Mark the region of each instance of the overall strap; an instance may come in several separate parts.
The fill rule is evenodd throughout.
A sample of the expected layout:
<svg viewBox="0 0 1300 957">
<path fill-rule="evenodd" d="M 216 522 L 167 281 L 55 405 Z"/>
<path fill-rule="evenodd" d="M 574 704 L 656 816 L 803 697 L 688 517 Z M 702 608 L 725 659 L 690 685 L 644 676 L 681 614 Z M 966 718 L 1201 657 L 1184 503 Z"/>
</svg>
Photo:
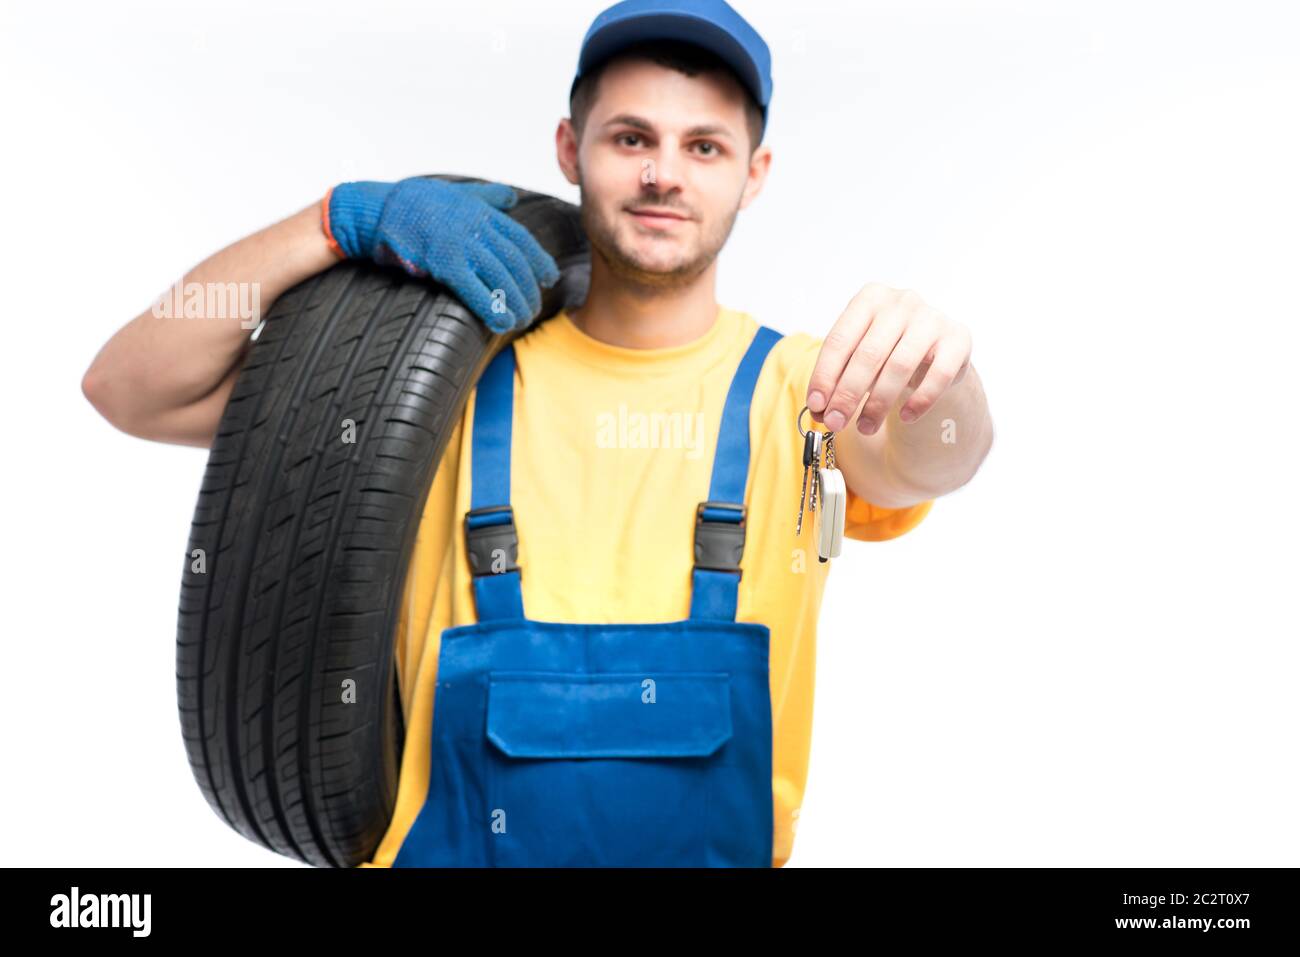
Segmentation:
<svg viewBox="0 0 1300 957">
<path fill-rule="evenodd" d="M 471 454 L 471 507 L 464 519 L 467 555 L 473 577 L 472 581 L 478 621 L 524 618 L 518 558 L 518 539 L 510 504 L 511 452 L 515 364 L 514 350 L 511 344 L 500 351 L 487 366 L 477 384 Z"/>
<path fill-rule="evenodd" d="M 471 452 L 471 507 L 464 520 L 467 555 L 471 570 L 478 621 L 524 618 L 518 554 L 518 538 L 510 498 L 511 452 L 515 361 L 513 347 L 508 345 L 489 362 L 477 385 Z M 734 374 L 724 403 L 708 498 L 697 506 L 690 618 L 735 621 L 745 530 L 745 493 L 749 461 L 749 409 L 755 386 L 767 354 L 782 335 L 765 325 L 758 330 Z"/>
<path fill-rule="evenodd" d="M 732 380 L 723 408 L 708 500 L 697 506 L 690 619 L 735 621 L 746 525 L 745 493 L 749 464 L 749 410 L 754 389 L 766 357 L 782 334 L 761 325 L 744 355 Z"/>
</svg>

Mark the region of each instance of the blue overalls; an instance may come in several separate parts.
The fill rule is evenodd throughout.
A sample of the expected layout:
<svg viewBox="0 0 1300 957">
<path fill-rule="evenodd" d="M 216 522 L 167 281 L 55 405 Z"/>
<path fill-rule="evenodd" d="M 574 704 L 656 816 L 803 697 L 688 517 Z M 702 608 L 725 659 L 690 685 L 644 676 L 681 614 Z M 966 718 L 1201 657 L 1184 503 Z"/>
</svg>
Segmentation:
<svg viewBox="0 0 1300 957">
<path fill-rule="evenodd" d="M 431 741 L 428 797 L 392 863 L 394 867 L 487 866 L 771 866 L 773 837 L 772 746 L 768 626 L 735 621 L 745 527 L 750 401 L 764 359 L 781 334 L 761 326 L 740 363 L 725 398 L 708 499 L 697 507 L 690 615 L 686 620 L 654 623 L 590 624 L 530 620 L 524 616 L 516 532 L 509 497 L 515 359 L 512 345 L 495 355 L 478 383 L 472 437 L 471 508 L 464 518 L 478 623 L 445 629 L 441 637 Z"/>
</svg>

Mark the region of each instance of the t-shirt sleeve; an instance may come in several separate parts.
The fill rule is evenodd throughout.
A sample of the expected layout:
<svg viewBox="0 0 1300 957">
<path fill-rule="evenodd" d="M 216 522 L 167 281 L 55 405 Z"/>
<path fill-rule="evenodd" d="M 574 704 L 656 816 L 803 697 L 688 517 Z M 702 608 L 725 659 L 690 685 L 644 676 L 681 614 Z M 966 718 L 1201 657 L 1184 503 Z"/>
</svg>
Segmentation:
<svg viewBox="0 0 1300 957">
<path fill-rule="evenodd" d="M 845 537 L 863 541 L 884 541 L 898 537 L 913 529 L 925 518 L 934 503 L 932 499 L 906 507 L 888 508 L 872 504 L 849 490 L 846 498 Z M 808 384 L 822 345 L 822 340 L 804 333 L 790 335 L 792 353 L 791 374 L 787 382 L 793 393 L 794 409 L 801 409 L 805 403 Z M 805 415 L 804 425 L 809 424 Z"/>
<path fill-rule="evenodd" d="M 883 541 L 898 537 L 916 527 L 928 513 L 933 504 L 931 500 L 900 508 L 886 508 L 874 505 L 859 497 L 850 490 L 847 494 L 844 536 L 864 541 Z"/>
</svg>

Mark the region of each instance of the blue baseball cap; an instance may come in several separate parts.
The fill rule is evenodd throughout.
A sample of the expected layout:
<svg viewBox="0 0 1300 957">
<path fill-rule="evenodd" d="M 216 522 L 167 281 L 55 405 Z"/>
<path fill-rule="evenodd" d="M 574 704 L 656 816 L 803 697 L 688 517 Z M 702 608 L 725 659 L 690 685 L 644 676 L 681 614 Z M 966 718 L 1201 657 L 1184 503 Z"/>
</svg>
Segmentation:
<svg viewBox="0 0 1300 957">
<path fill-rule="evenodd" d="M 689 42 L 715 53 L 732 69 L 760 106 L 765 130 L 772 88 L 770 51 L 762 37 L 739 13 L 723 0 L 623 0 L 600 13 L 592 23 L 582 43 L 576 73 L 569 96 L 581 78 L 606 59 L 630 45 L 645 40 L 671 39 Z"/>
</svg>

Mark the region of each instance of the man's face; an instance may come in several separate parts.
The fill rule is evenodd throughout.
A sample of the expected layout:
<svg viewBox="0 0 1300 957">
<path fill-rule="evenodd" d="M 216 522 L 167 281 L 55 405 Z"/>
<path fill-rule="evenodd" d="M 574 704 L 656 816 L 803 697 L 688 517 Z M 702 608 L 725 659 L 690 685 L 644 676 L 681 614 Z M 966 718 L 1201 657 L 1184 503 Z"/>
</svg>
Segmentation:
<svg viewBox="0 0 1300 957">
<path fill-rule="evenodd" d="M 653 288 L 684 285 L 709 267 L 725 243 L 739 209 L 747 203 L 751 166 L 743 90 L 731 75 L 718 71 L 688 76 L 646 60 L 630 59 L 610 64 L 601 77 L 576 155 L 576 172 L 581 195 L 581 215 L 589 240 L 615 273 L 634 284 Z"/>
</svg>

